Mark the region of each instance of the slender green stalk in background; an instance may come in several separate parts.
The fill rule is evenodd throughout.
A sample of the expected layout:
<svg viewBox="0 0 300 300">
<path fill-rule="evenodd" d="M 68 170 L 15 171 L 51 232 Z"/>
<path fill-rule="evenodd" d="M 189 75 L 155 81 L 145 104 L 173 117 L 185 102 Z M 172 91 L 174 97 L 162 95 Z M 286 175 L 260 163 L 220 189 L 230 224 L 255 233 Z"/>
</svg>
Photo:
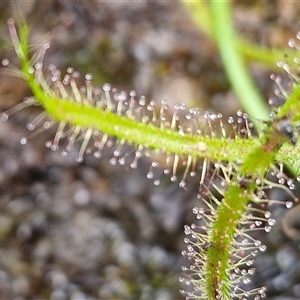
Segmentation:
<svg viewBox="0 0 300 300">
<path fill-rule="evenodd" d="M 251 61 L 262 64 L 267 67 L 271 69 L 275 69 L 277 62 L 283 59 L 283 53 L 286 54 L 286 60 L 290 63 L 292 62 L 292 58 L 295 56 L 296 52 L 295 50 L 288 48 L 281 49 L 275 48 L 270 48 L 258 45 L 252 42 L 246 40 L 237 34 L 236 34 L 234 38 L 234 42 L 236 43 L 236 46 L 246 61 Z M 182 2 L 188 11 L 192 18 L 199 27 L 209 38 L 215 39 L 213 27 L 212 12 L 210 8 L 209 1 L 190 1 L 182 0 Z M 228 3 L 225 5 L 230 5 L 229 1 L 224 1 Z"/>
<path fill-rule="evenodd" d="M 264 102 L 247 70 L 241 54 L 235 42 L 236 32 L 235 34 L 231 12 L 231 6 L 229 1 L 220 1 L 222 2 L 211 0 L 211 9 L 214 34 L 220 53 L 225 70 L 229 80 L 243 108 L 250 116 L 263 120 L 269 120 L 269 109 L 266 103 Z"/>
</svg>

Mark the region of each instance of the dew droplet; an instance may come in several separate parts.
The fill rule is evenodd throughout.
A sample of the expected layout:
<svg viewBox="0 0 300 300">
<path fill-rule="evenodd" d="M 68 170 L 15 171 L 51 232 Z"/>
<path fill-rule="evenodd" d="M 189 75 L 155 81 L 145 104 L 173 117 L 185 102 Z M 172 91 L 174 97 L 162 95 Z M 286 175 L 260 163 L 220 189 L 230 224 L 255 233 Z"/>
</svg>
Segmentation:
<svg viewBox="0 0 300 300">
<path fill-rule="evenodd" d="M 27 144 L 27 138 L 26 137 L 22 137 L 20 141 L 21 144 L 23 145 Z"/>
<path fill-rule="evenodd" d="M 293 206 L 293 202 L 291 201 L 286 201 L 286 203 L 285 204 L 288 209 L 292 208 Z"/>
<path fill-rule="evenodd" d="M 228 122 L 229 124 L 233 124 L 234 123 L 234 119 L 231 115 L 229 118 L 228 116 Z"/>
<path fill-rule="evenodd" d="M 51 148 L 52 144 L 52 141 L 47 141 L 45 144 L 46 148 Z"/>
<path fill-rule="evenodd" d="M 271 226 L 265 226 L 264 230 L 266 231 L 264 232 L 270 232 L 271 230 Z"/>
<path fill-rule="evenodd" d="M 268 219 L 268 223 L 270 226 L 274 226 L 276 222 L 277 221 L 273 218 L 269 218 L 271 219 Z"/>
<path fill-rule="evenodd" d="M 37 62 L 34 66 L 36 70 L 38 70 L 42 69 L 43 65 L 41 62 Z"/>
<path fill-rule="evenodd" d="M 259 185 L 261 184 L 261 179 L 256 179 L 255 182 L 258 186 Z"/>
<path fill-rule="evenodd" d="M 115 157 L 116 157 L 120 156 L 121 152 L 118 148 L 117 151 L 116 149 L 113 153 Z"/>
<path fill-rule="evenodd" d="M 147 174 L 147 178 L 149 179 L 153 179 L 154 177 L 154 172 L 153 171 L 149 171 Z"/>
<path fill-rule="evenodd" d="M 289 47 L 294 48 L 296 45 L 296 43 L 294 39 L 290 39 L 288 42 Z"/>
<path fill-rule="evenodd" d="M 117 163 L 117 159 L 114 157 L 110 159 L 109 163 L 112 165 L 116 165 Z"/>
<path fill-rule="evenodd" d="M 186 183 L 185 180 L 181 180 L 179 184 L 180 189 L 181 188 L 185 188 L 186 187 Z"/>
<path fill-rule="evenodd" d="M 247 244 L 248 243 L 248 239 L 244 239 L 243 241 L 242 239 L 242 244 Z"/>
<path fill-rule="evenodd" d="M 74 71 L 72 75 L 73 78 L 75 79 L 80 77 L 80 73 L 78 71 Z"/>
<path fill-rule="evenodd" d="M 2 65 L 5 67 L 9 65 L 9 60 L 6 58 L 2 60 Z"/>
<path fill-rule="evenodd" d="M 63 157 L 64 157 L 68 156 L 69 152 L 67 150 L 63 150 L 61 153 Z"/>
<path fill-rule="evenodd" d="M 271 212 L 270 211 L 266 211 L 264 215 L 265 215 L 265 218 L 269 219 L 271 216 Z"/>
<path fill-rule="evenodd" d="M 129 94 L 131 97 L 135 97 L 136 95 L 136 91 L 135 90 L 131 90 Z"/>
<path fill-rule="evenodd" d="M 118 161 L 118 162 L 120 165 L 124 165 L 126 161 L 125 158 L 126 157 L 121 157 Z"/>
<path fill-rule="evenodd" d="M 1 120 L 5 122 L 6 121 L 7 121 L 9 117 L 8 114 L 4 113 L 2 113 L 1 116 Z"/>
<path fill-rule="evenodd" d="M 153 161 L 151 165 L 153 167 L 158 167 L 159 166 L 159 162 L 157 161 Z"/>
<path fill-rule="evenodd" d="M 254 243 L 255 246 L 257 247 L 261 245 L 261 241 L 257 240 L 255 240 Z"/>
<path fill-rule="evenodd" d="M 106 92 L 108 92 L 112 89 L 111 88 L 110 84 L 104 84 L 103 86 L 103 90 Z"/>
<path fill-rule="evenodd" d="M 26 127 L 27 127 L 28 130 L 33 131 L 35 129 L 35 125 L 32 123 L 27 123 Z"/>
<path fill-rule="evenodd" d="M 144 106 L 145 106 L 146 102 L 146 97 L 145 96 L 141 96 L 139 99 L 139 105 Z"/>
<path fill-rule="evenodd" d="M 83 162 L 83 157 L 84 156 L 80 155 L 78 157 L 77 155 L 76 161 L 79 163 Z"/>
<path fill-rule="evenodd" d="M 251 281 L 249 277 L 244 277 L 243 280 L 244 285 L 245 284 L 249 284 Z"/>
<path fill-rule="evenodd" d="M 60 147 L 56 144 L 52 144 L 50 148 L 52 151 L 57 151 L 59 148 Z"/>
<path fill-rule="evenodd" d="M 289 184 L 289 189 L 292 190 L 294 190 L 296 188 L 295 184 L 291 184 L 290 186 Z"/>
<path fill-rule="evenodd" d="M 203 218 L 203 214 L 198 213 L 196 216 L 196 219 L 199 220 Z"/>
<path fill-rule="evenodd" d="M 263 244 L 259 246 L 259 250 L 262 252 L 264 252 L 266 249 L 267 248 L 265 244 L 264 246 Z"/>
<path fill-rule="evenodd" d="M 132 169 L 136 169 L 138 164 L 137 161 L 133 161 L 130 165 L 130 166 Z"/>
<path fill-rule="evenodd" d="M 72 74 L 74 72 L 74 68 L 72 67 L 68 67 L 67 69 L 67 73 L 70 74 Z"/>
<path fill-rule="evenodd" d="M 187 113 L 185 117 L 187 120 L 191 120 L 192 116 L 190 113 Z"/>
<path fill-rule="evenodd" d="M 247 266 L 250 266 L 254 264 L 254 260 L 253 259 L 249 259 L 246 263 Z"/>
<path fill-rule="evenodd" d="M 163 173 L 167 175 L 168 173 L 169 175 L 171 171 L 170 170 L 170 169 L 165 169 L 164 168 Z"/>
<path fill-rule="evenodd" d="M 100 151 L 95 151 L 93 155 L 94 157 L 98 159 L 101 158 L 102 155 Z"/>
<path fill-rule="evenodd" d="M 199 212 L 199 208 L 197 207 L 193 207 L 192 211 L 194 214 L 198 214 Z"/>
<path fill-rule="evenodd" d="M 49 129 L 51 127 L 51 123 L 47 121 L 45 122 L 44 122 L 43 126 L 45 129 Z"/>
<path fill-rule="evenodd" d="M 85 76 L 85 79 L 89 81 L 93 79 L 93 75 L 91 73 L 87 73 Z"/>
<path fill-rule="evenodd" d="M 50 48 L 50 44 L 51 43 L 47 42 L 43 44 L 43 48 L 46 50 Z"/>
</svg>

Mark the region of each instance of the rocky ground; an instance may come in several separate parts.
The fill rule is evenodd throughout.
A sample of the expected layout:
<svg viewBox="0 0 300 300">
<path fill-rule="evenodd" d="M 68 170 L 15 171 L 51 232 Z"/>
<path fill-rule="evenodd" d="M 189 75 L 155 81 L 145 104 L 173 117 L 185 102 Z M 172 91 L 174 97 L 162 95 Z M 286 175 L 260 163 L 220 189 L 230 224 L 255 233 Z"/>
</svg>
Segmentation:
<svg viewBox="0 0 300 300">
<path fill-rule="evenodd" d="M 25 147 L 20 144 L 21 137 L 29 135 L 26 126 L 37 110 L 28 109 L 19 113 L 0 125 L 0 299 L 61 300 L 123 299 L 130 300 L 178 300 L 183 298 L 179 295 L 181 267 L 185 262 L 180 253 L 184 246 L 183 225 L 195 222 L 191 209 L 199 204 L 197 198 L 198 183 L 196 179 L 188 182 L 187 190 L 182 189 L 165 177 L 157 188 L 146 176 L 151 162 L 143 158 L 136 170 L 110 164 L 111 150 L 107 148 L 99 161 L 88 154 L 81 165 L 75 161 L 76 151 L 65 157 L 44 147 L 45 142 L 54 135 L 50 130 L 30 140 Z M 202 110 L 221 111 L 225 115 L 235 114 L 239 106 L 226 79 L 214 42 L 199 31 L 179 2 L 153 1 L 110 1 L 20 1 L 22 11 L 33 25 L 32 39 L 38 48 L 38 41 L 52 40 L 46 63 L 54 63 L 63 69 L 71 65 L 84 74 L 89 71 L 100 86 L 107 81 L 119 89 L 134 90 L 150 99 L 165 99 L 171 104 L 181 102 L 198 107 Z M 287 216 L 285 206 L 278 206 L 272 211 L 277 221 L 272 232 L 260 236 L 269 249 L 257 257 L 257 271 L 253 281 L 254 286 L 269 285 L 268 300 L 300 300 L 300 261 L 298 224 L 299 208 L 291 209 Z M 286 47 L 289 38 L 294 37 L 299 28 L 300 5 L 296 2 L 284 1 L 252 1 L 242 4 L 235 4 L 234 16 L 241 35 L 253 41 L 267 46 Z M 0 73 L 0 107 L 2 111 L 18 102 L 30 93 L 22 80 Z M 9 39 L 5 25 L 6 20 L 17 15 L 13 2 L 0 1 L 2 27 L 0 59 L 8 57 L 14 62 L 13 53 L 9 53 Z M 271 96 L 274 86 L 269 77 L 271 70 L 259 64 L 250 64 L 250 68 L 266 100 Z"/>
</svg>

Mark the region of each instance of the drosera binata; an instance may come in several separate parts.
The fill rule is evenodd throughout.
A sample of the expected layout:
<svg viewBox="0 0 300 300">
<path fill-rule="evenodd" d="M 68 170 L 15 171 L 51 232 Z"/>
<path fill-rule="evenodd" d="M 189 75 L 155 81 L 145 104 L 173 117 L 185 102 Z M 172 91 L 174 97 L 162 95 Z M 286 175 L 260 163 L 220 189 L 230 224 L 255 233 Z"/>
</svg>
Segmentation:
<svg viewBox="0 0 300 300">
<path fill-rule="evenodd" d="M 30 58 L 28 39 L 29 30 L 26 24 L 21 24 L 17 30 L 14 22 L 11 18 L 8 23 L 13 44 L 21 65 L 18 75 L 25 79 L 32 91 L 33 97 L 27 98 L 20 104 L 2 113 L 1 120 L 6 122 L 11 115 L 32 105 L 41 107 L 42 111 L 26 124 L 31 136 L 56 126 L 56 133 L 45 145 L 53 151 L 60 151 L 65 157 L 73 150 L 75 142 L 80 144 L 76 160 L 79 164 L 91 152 L 95 158 L 101 158 L 104 147 L 112 150 L 112 156 L 109 161 L 113 165 L 127 165 L 133 169 L 137 168 L 139 159 L 145 155 L 151 162 L 146 176 L 158 186 L 160 182 L 160 176 L 167 175 L 182 188 L 186 188 L 189 177 L 199 176 L 199 200 L 206 208 L 193 208 L 197 223 L 185 227 L 187 249 L 181 253 L 189 258 L 190 266 L 182 268 L 186 276 L 179 280 L 193 287 L 193 291 L 181 291 L 186 295 L 186 299 L 250 299 L 253 295 L 255 300 L 266 298 L 266 287 L 245 289 L 255 271 L 253 260 L 258 253 L 266 250 L 266 246 L 259 240 L 252 237 L 250 233 L 260 229 L 269 232 L 275 221 L 265 208 L 265 204 L 274 202 L 268 195 L 267 190 L 273 187 L 280 187 L 293 195 L 293 181 L 282 174 L 282 163 L 288 155 L 294 157 L 294 161 L 300 160 L 296 142 L 295 123 L 300 119 L 298 98 L 300 88 L 297 84 L 285 95 L 286 101 L 272 113 L 272 121 L 265 123 L 262 131 L 257 136 L 253 132 L 253 125 L 246 114 L 239 110 L 236 115 L 225 120 L 221 114 L 206 112 L 202 114 L 195 108 L 188 109 L 181 102 L 170 109 L 166 101 L 156 102 L 137 95 L 135 91 L 128 92 L 118 91 L 107 83 L 100 88 L 93 83 L 93 76 L 86 73 L 82 87 L 78 83 L 80 74 L 73 68 L 68 68 L 65 74 L 53 65 L 45 66 L 43 59 L 50 44 L 46 44 Z M 267 178 L 270 172 L 278 181 L 273 183 Z M 10 63 L 6 59 L 1 64 L 6 68 L 10 69 Z M 23 137 L 20 142 L 25 145 L 28 141 L 28 137 Z M 178 169 L 183 169 L 180 179 Z M 130 156 L 127 145 L 131 147 Z"/>
</svg>

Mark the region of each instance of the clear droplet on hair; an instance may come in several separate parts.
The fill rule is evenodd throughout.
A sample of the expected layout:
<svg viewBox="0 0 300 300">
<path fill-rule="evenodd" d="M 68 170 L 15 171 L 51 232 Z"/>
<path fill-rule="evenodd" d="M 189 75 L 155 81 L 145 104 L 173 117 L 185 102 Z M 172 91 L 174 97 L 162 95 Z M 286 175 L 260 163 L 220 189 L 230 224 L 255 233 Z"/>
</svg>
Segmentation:
<svg viewBox="0 0 300 300">
<path fill-rule="evenodd" d="M 36 70 L 38 70 L 42 69 L 43 65 L 41 62 L 37 62 L 34 66 Z"/>
<path fill-rule="evenodd" d="M 268 219 L 268 223 L 270 226 L 274 226 L 276 222 L 277 221 L 273 218 L 269 218 L 271 219 Z"/>
<path fill-rule="evenodd" d="M 131 90 L 129 94 L 131 97 L 135 97 L 136 95 L 136 94 L 135 90 Z"/>
<path fill-rule="evenodd" d="M 102 156 L 100 151 L 95 151 L 93 155 L 94 157 L 98 159 L 102 157 L 100 156 Z"/>
<path fill-rule="evenodd" d="M 243 280 L 244 285 L 245 284 L 249 284 L 251 281 L 249 277 L 244 277 Z"/>
<path fill-rule="evenodd" d="M 254 243 L 255 246 L 257 247 L 261 245 L 261 241 L 259 240 L 255 240 Z"/>
<path fill-rule="evenodd" d="M 264 252 L 266 249 L 267 248 L 265 244 L 264 246 L 263 244 L 259 246 L 259 250 L 262 252 Z"/>
<path fill-rule="evenodd" d="M 130 165 L 130 166 L 132 169 L 136 169 L 138 164 L 137 161 L 133 161 Z"/>
<path fill-rule="evenodd" d="M 258 227 L 262 225 L 262 221 L 257 221 L 259 220 L 255 221 L 255 225 Z"/>
<path fill-rule="evenodd" d="M 185 180 L 181 180 L 179 184 L 180 189 L 181 188 L 185 188 L 186 187 L 186 183 Z"/>
<path fill-rule="evenodd" d="M 35 125 L 32 123 L 27 123 L 26 127 L 27 127 L 28 130 L 33 131 L 35 129 Z"/>
<path fill-rule="evenodd" d="M 67 157 L 69 154 L 70 153 L 66 150 L 63 150 L 61 153 L 63 157 Z"/>
<path fill-rule="evenodd" d="M 104 84 L 103 89 L 105 92 L 109 92 L 111 90 L 111 86 L 108 84 Z"/>
<path fill-rule="evenodd" d="M 26 137 L 22 137 L 20 141 L 21 144 L 23 145 L 27 144 L 27 138 Z"/>
<path fill-rule="evenodd" d="M 52 144 L 52 141 L 47 141 L 45 144 L 46 149 L 47 148 L 51 148 Z"/>
<path fill-rule="evenodd" d="M 117 159 L 114 157 L 110 159 L 109 163 L 112 165 L 116 165 L 117 163 Z"/>
<path fill-rule="evenodd" d="M 89 81 L 93 79 L 93 75 L 91 73 L 87 73 L 85 76 L 85 79 Z"/>
<path fill-rule="evenodd" d="M 296 44 L 296 43 L 294 39 L 290 39 L 288 42 L 289 47 L 294 48 Z"/>
<path fill-rule="evenodd" d="M 249 259 L 246 263 L 247 266 L 250 266 L 254 264 L 254 260 L 253 259 Z"/>
<path fill-rule="evenodd" d="M 1 120 L 5 122 L 6 121 L 9 119 L 9 115 L 5 113 L 2 113 L 1 116 Z"/>
<path fill-rule="evenodd" d="M 6 67 L 7 66 L 9 65 L 9 60 L 6 58 L 2 60 L 2 66 Z"/>
<path fill-rule="evenodd" d="M 147 178 L 149 179 L 153 179 L 154 177 L 154 172 L 153 171 L 149 171 L 147 174 Z"/>
<path fill-rule="evenodd" d="M 125 165 L 125 161 L 126 163 L 125 157 L 121 157 L 118 161 L 119 164 L 121 165 Z"/>
<path fill-rule="evenodd" d="M 52 151 L 57 151 L 59 148 L 60 147 L 56 144 L 52 144 L 50 148 Z"/>
<path fill-rule="evenodd" d="M 154 183 L 155 186 L 159 186 L 160 184 L 160 180 L 155 180 Z"/>
<path fill-rule="evenodd" d="M 264 230 L 266 231 L 264 232 L 270 232 L 271 230 L 271 226 L 265 226 Z"/>
<path fill-rule="evenodd" d="M 141 96 L 139 99 L 139 105 L 144 106 L 146 104 L 146 100 L 145 96 Z"/>
<path fill-rule="evenodd" d="M 234 119 L 231 115 L 229 118 L 228 116 L 228 122 L 229 124 L 233 124 L 234 123 Z"/>
<path fill-rule="evenodd" d="M 170 169 L 165 169 L 164 168 L 163 173 L 167 175 L 168 173 L 169 175 L 171 171 L 170 170 Z"/>
<path fill-rule="evenodd" d="M 80 155 L 78 157 L 77 155 L 76 161 L 79 163 L 83 162 L 83 157 L 84 156 Z"/>
<path fill-rule="evenodd" d="M 265 215 L 265 219 L 266 217 L 267 219 L 271 217 L 271 212 L 270 211 L 266 211 L 264 215 Z"/>
</svg>

